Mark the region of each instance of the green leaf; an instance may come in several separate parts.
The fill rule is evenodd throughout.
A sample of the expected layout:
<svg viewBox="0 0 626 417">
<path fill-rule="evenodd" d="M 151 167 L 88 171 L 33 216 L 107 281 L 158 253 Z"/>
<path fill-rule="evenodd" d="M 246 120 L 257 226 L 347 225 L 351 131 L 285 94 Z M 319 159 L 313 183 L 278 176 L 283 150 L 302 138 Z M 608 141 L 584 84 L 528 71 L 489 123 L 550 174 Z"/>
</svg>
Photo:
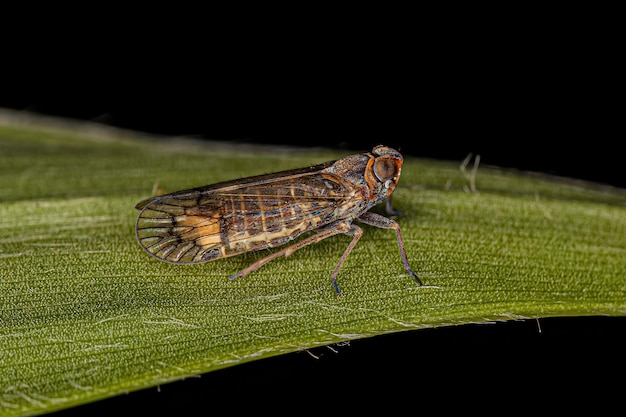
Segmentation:
<svg viewBox="0 0 626 417">
<path fill-rule="evenodd" d="M 247 277 L 230 282 L 227 277 L 265 255 L 253 253 L 200 265 L 182 266 L 158 262 L 143 251 L 134 238 L 135 202 L 152 195 L 244 176 L 300 167 L 342 157 L 346 153 L 176 140 L 164 140 L 87 124 L 70 124 L 55 120 L 25 119 L 7 111 L 0 114 L 0 414 L 10 416 L 41 414 L 275 355 L 387 333 L 458 324 L 555 316 L 626 315 L 626 191 L 619 189 L 486 167 L 460 169 L 460 164 L 407 158 L 393 204 L 405 214 L 398 218 L 411 264 L 426 285 L 419 287 L 403 268 L 392 231 L 363 226 L 365 234 L 337 276 L 343 295 L 336 297 L 328 277 L 351 239 L 343 234 L 271 262 Z"/>
</svg>

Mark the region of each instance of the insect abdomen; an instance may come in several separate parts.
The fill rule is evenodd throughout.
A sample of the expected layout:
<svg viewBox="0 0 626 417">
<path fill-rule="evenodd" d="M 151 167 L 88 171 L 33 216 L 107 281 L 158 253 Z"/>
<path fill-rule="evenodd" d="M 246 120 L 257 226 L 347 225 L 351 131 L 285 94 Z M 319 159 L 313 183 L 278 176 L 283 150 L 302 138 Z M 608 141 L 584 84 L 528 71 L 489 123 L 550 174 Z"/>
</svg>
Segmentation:
<svg viewBox="0 0 626 417">
<path fill-rule="evenodd" d="M 229 256 L 238 253 L 280 246 L 296 238 L 303 233 L 315 229 L 331 215 L 334 209 L 334 200 L 328 201 L 328 196 L 322 199 L 317 188 L 317 194 L 303 186 L 277 187 L 257 188 L 254 193 L 241 194 L 230 196 L 228 203 L 223 210 L 223 217 L 225 233 L 223 243 L 226 247 L 226 252 Z"/>
</svg>

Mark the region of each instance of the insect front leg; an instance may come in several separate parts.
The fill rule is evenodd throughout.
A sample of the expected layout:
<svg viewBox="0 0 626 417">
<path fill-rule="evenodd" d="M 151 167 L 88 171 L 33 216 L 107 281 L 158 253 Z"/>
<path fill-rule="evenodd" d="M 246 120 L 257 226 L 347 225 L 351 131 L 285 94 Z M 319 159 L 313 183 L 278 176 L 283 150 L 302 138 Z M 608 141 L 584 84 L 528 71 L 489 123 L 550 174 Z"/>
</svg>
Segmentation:
<svg viewBox="0 0 626 417">
<path fill-rule="evenodd" d="M 401 215 L 404 213 L 400 210 L 394 209 L 393 205 L 392 200 L 393 195 L 390 195 L 387 199 L 385 209 L 387 214 L 390 215 Z"/>
<path fill-rule="evenodd" d="M 394 229 L 396 233 L 397 241 L 401 257 L 405 268 L 410 275 L 417 281 L 419 285 L 423 285 L 422 281 L 418 277 L 411 268 L 407 257 L 403 241 L 399 224 L 393 220 L 372 212 L 367 212 L 358 217 L 358 220 L 363 223 L 380 228 L 387 229 Z"/>
</svg>

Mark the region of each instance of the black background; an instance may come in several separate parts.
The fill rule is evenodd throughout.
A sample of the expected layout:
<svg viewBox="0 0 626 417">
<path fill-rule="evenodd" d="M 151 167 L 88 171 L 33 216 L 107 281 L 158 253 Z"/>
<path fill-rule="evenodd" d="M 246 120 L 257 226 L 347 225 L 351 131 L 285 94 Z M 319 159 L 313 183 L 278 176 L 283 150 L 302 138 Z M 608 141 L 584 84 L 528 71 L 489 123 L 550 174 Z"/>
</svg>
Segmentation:
<svg viewBox="0 0 626 417">
<path fill-rule="evenodd" d="M 187 135 L 202 138 L 366 150 L 379 143 L 395 147 L 407 155 L 461 161 L 470 153 L 481 155 L 481 163 L 561 175 L 626 187 L 620 141 L 624 139 L 622 71 L 615 27 L 581 11 L 544 9 L 540 14 L 527 10 L 507 11 L 500 20 L 481 15 L 479 10 L 453 10 L 435 15 L 423 14 L 366 20 L 326 17 L 325 27 L 294 20 L 279 28 L 253 26 L 239 36 L 194 32 L 170 39 L 167 31 L 153 30 L 144 36 L 109 40 L 107 32 L 80 45 L 77 34 L 63 38 L 40 36 L 32 46 L 20 48 L 21 57 L 8 59 L 1 69 L 4 82 L 0 97 L 0 106 L 95 121 L 136 130 L 169 135 Z"/>
<path fill-rule="evenodd" d="M 436 62 L 425 69 L 404 59 L 382 72 L 364 71 L 356 64 L 348 68 L 325 68 L 320 64 L 302 73 L 296 69 L 266 76 L 250 75 L 238 68 L 223 69 L 217 74 L 192 72 L 180 74 L 166 83 L 153 86 L 140 79 L 138 86 L 124 84 L 102 85 L 86 80 L 83 85 L 72 82 L 67 90 L 59 89 L 54 80 L 33 94 L 31 88 L 1 97 L 0 106 L 84 120 L 158 134 L 244 142 L 339 148 L 361 151 L 383 144 L 399 149 L 405 155 L 450 160 L 460 162 L 470 153 L 481 155 L 481 163 L 583 179 L 626 188 L 626 176 L 622 171 L 623 151 L 619 145 L 625 131 L 607 79 L 579 79 L 584 75 L 575 67 L 580 63 L 572 56 L 541 56 L 541 62 L 528 63 L 530 55 L 511 57 L 519 52 L 504 51 L 496 58 L 490 50 L 480 50 L 445 63 Z"/>
<path fill-rule="evenodd" d="M 545 10 L 513 20 L 508 12 L 496 19 L 442 14 L 429 24 L 430 15 L 395 21 L 360 20 L 346 14 L 329 29 L 327 20 L 298 32 L 299 21 L 286 28 L 262 27 L 233 42 L 232 32 L 188 34 L 203 41 L 183 48 L 190 39 L 170 41 L 166 32 L 137 39 L 111 40 L 104 36 L 83 47 L 76 46 L 76 35 L 59 42 L 38 38 L 39 62 L 9 66 L 0 107 L 87 120 L 152 133 L 245 142 L 322 146 L 363 151 L 379 143 L 398 148 L 406 155 L 461 161 L 470 153 L 482 155 L 480 163 L 543 172 L 626 188 L 621 143 L 624 137 L 620 72 L 611 25 L 601 25 L 581 12 L 574 20 L 563 10 L 544 16 Z M 282 413 L 286 410 L 371 411 L 383 405 L 388 412 L 404 410 L 492 409 L 501 401 L 530 409 L 576 402 L 606 406 L 620 398 L 608 378 L 623 378 L 624 318 L 593 317 L 589 318 L 558 318 L 424 330 L 354 341 L 347 345 L 311 350 L 318 360 L 305 351 L 242 365 L 178 382 L 63 411 L 59 415 L 148 412 L 215 412 L 218 404 L 231 412 L 251 409 Z"/>
</svg>

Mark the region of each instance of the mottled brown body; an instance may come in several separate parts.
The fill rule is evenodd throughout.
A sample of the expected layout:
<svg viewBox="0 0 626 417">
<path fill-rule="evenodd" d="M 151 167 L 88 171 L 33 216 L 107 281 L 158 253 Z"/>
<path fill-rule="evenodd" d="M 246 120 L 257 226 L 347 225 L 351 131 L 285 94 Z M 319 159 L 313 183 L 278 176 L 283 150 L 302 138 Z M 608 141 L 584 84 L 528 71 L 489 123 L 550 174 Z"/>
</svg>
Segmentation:
<svg viewBox="0 0 626 417">
<path fill-rule="evenodd" d="M 399 227 L 395 221 L 366 211 L 392 195 L 401 172 L 402 156 L 396 150 L 383 146 L 377 146 L 369 153 L 355 155 L 311 167 L 246 178 L 150 198 L 137 204 L 136 208 L 141 210 L 136 226 L 136 233 L 140 244 L 148 253 L 161 260 L 174 263 L 198 263 L 236 255 L 246 252 L 281 246 L 294 240 L 304 233 L 313 231 L 315 234 L 264 258 L 230 277 L 244 276 L 279 256 L 288 256 L 296 250 L 338 233 L 343 233 L 353 236 L 353 240 L 346 250 L 331 277 L 335 290 L 339 293 L 335 278 L 339 269 L 362 234 L 361 228 L 351 223 L 356 219 L 378 227 L 395 229 L 403 261 L 408 272 L 420 282 L 409 266 L 404 249 Z"/>
</svg>

